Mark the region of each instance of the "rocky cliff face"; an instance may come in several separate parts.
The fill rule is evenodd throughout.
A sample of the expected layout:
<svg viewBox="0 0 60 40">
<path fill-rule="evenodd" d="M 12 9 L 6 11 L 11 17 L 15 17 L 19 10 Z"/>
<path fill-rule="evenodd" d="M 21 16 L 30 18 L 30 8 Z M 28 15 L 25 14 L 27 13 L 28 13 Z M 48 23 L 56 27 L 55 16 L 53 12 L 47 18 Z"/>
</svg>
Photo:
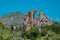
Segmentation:
<svg viewBox="0 0 60 40">
<path fill-rule="evenodd" d="M 27 31 L 28 30 L 32 27 L 34 27 L 35 23 L 38 27 L 38 28 L 42 28 L 40 27 L 44 25 L 48 24 L 46 25 L 51 25 L 52 24 L 49 19 L 49 18 L 44 15 L 44 14 L 37 10 L 32 10 L 34 11 L 29 11 L 27 15 L 23 15 L 22 13 L 18 12 L 11 13 L 0 18 L 7 27 L 15 27 L 13 28 L 18 27 L 24 27 L 22 26 L 26 27 Z M 38 12 L 39 18 L 38 19 L 34 18 L 35 11 L 36 12 Z M 44 20 L 45 18 L 45 22 Z M 24 24 L 24 25 L 23 26 L 23 24 Z"/>
<path fill-rule="evenodd" d="M 0 20 L 2 20 L 5 25 L 10 27 L 11 25 L 16 26 L 18 26 L 23 27 L 23 23 L 24 21 L 23 20 L 25 15 L 21 14 L 23 13 L 17 12 L 13 12 L 15 13 L 8 14 L 0 18 Z"/>
</svg>

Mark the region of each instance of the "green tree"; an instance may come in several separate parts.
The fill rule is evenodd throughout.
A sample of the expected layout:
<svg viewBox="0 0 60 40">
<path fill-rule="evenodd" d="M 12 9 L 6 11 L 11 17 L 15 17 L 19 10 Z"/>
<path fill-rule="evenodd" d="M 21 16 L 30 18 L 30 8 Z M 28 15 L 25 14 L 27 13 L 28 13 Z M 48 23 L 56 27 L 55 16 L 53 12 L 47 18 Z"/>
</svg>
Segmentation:
<svg viewBox="0 0 60 40">
<path fill-rule="evenodd" d="M 28 31 L 26 31 L 22 33 L 22 36 L 27 38 L 28 39 L 32 40 L 36 40 L 37 37 L 40 33 L 38 29 L 36 28 L 32 28 Z"/>
<path fill-rule="evenodd" d="M 0 39 L 3 40 L 9 40 L 11 36 L 10 31 L 3 23 L 0 19 Z"/>
<path fill-rule="evenodd" d="M 54 24 L 50 26 L 45 25 L 47 26 L 44 26 L 43 30 L 44 29 L 48 31 L 50 30 L 58 34 L 60 34 L 60 25 L 58 24 L 59 25 Z"/>
</svg>

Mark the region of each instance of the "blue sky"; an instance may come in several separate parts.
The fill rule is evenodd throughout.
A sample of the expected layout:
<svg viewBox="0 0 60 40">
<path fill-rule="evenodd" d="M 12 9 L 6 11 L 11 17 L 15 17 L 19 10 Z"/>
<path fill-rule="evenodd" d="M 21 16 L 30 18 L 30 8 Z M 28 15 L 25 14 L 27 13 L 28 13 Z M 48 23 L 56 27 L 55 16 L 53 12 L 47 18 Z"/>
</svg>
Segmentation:
<svg viewBox="0 0 60 40">
<path fill-rule="evenodd" d="M 52 20 L 56 20 L 59 21 L 60 19 L 60 0 L 0 0 L 0 16 L 2 16 L 8 14 L 12 12 L 14 12 L 18 11 L 24 14 L 27 14 L 29 10 L 38 10 L 42 12 Z"/>
</svg>

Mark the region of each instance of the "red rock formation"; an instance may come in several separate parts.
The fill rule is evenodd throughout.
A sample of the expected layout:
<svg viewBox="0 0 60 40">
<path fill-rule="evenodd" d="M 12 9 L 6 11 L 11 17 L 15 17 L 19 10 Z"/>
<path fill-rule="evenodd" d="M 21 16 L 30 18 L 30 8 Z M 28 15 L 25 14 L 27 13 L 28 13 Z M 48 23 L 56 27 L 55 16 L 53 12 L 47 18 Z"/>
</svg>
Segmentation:
<svg viewBox="0 0 60 40">
<path fill-rule="evenodd" d="M 42 13 L 36 10 L 32 10 L 34 11 L 29 11 L 27 16 L 26 14 L 26 17 L 24 19 L 24 24 L 26 28 L 26 30 L 28 30 L 32 27 L 34 27 L 34 24 L 37 24 L 40 29 L 43 23 L 43 25 L 46 25 L 47 23 L 47 26 L 50 21 L 48 18 L 49 17 L 47 17 Z M 35 12 L 38 12 L 39 18 L 35 19 L 34 16 Z M 43 18 L 47 19 L 46 20 L 46 22 L 43 22 L 42 19 Z"/>
</svg>

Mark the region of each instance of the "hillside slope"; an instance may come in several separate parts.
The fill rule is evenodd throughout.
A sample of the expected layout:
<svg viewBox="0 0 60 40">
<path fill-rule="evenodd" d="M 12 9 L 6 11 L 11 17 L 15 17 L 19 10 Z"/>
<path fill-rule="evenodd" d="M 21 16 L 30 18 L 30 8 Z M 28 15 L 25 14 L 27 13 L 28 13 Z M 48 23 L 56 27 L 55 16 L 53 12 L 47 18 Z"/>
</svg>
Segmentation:
<svg viewBox="0 0 60 40">
<path fill-rule="evenodd" d="M 0 18 L 0 21 L 1 19 L 6 26 L 12 26 L 10 25 L 17 26 L 23 27 L 23 20 L 25 15 L 21 14 L 23 13 L 18 12 L 15 12 L 8 14 Z"/>
</svg>

